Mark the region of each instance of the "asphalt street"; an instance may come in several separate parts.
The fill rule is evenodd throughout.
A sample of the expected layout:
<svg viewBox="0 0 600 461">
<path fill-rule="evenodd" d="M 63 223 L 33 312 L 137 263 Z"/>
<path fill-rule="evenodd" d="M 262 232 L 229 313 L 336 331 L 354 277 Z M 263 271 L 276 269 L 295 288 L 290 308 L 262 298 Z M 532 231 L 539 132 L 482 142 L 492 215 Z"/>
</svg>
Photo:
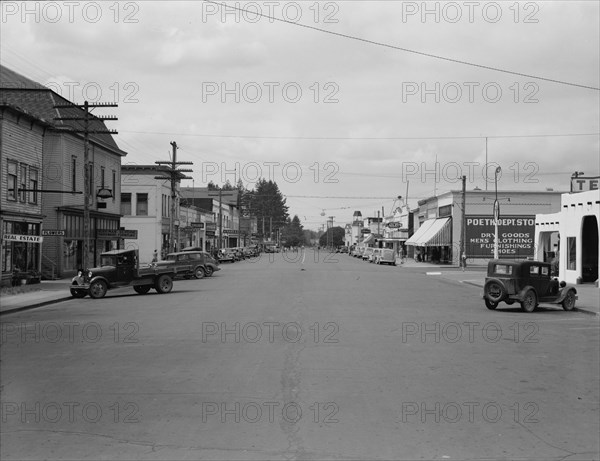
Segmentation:
<svg viewBox="0 0 600 461">
<path fill-rule="evenodd" d="M 599 458 L 599 317 L 548 306 L 527 315 L 515 306 L 490 311 L 484 307 L 480 288 L 411 269 L 369 264 L 347 256 L 309 251 L 305 253 L 274 254 L 223 266 L 223 270 L 204 280 L 176 280 L 172 293 L 139 295 L 130 289 L 113 290 L 100 301 L 86 298 L 2 316 L 0 459 L 241 460 L 346 460 L 485 459 L 585 460 Z"/>
</svg>

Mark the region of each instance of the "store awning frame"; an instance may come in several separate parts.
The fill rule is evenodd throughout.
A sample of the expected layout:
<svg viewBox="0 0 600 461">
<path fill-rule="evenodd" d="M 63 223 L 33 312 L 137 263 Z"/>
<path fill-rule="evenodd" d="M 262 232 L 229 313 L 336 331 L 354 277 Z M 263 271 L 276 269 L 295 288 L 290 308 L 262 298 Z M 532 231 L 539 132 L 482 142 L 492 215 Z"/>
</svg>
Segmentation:
<svg viewBox="0 0 600 461">
<path fill-rule="evenodd" d="M 420 246 L 424 247 L 433 246 L 452 246 L 451 231 L 451 217 L 443 217 L 443 218 L 431 219 L 424 222 L 410 239 L 406 241 L 406 245 L 411 246 Z"/>
</svg>

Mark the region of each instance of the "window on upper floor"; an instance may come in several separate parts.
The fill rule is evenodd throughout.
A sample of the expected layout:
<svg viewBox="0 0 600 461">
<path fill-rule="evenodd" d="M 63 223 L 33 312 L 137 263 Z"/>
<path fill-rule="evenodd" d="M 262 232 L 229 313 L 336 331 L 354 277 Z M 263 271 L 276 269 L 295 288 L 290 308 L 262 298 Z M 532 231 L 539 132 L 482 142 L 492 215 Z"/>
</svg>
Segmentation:
<svg viewBox="0 0 600 461">
<path fill-rule="evenodd" d="M 26 202 L 28 194 L 26 190 L 27 188 L 27 165 L 22 164 L 20 165 L 19 184 L 19 189 L 18 194 L 20 202 Z"/>
<path fill-rule="evenodd" d="M 131 202 L 131 198 L 132 194 L 130 193 L 121 193 L 121 215 L 127 216 L 132 214 Z"/>
<path fill-rule="evenodd" d="M 146 193 L 138 193 L 136 199 L 136 216 L 148 216 L 148 194 Z"/>
<path fill-rule="evenodd" d="M 8 187 L 7 196 L 7 200 L 17 201 L 17 184 L 18 186 L 17 177 L 17 163 L 13 161 L 7 160 L 7 189 Z"/>
<path fill-rule="evenodd" d="M 29 174 L 29 189 L 31 189 L 29 197 L 30 203 L 34 204 L 38 204 L 38 191 L 37 193 L 38 185 L 38 175 L 39 173 L 37 168 L 30 167 Z"/>
</svg>

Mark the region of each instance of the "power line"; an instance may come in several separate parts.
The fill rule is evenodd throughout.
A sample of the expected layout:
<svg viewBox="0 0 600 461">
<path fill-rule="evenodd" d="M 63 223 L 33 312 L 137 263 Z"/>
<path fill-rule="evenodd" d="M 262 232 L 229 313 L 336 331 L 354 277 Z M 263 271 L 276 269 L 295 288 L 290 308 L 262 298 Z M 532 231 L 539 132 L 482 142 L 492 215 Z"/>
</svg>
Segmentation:
<svg viewBox="0 0 600 461">
<path fill-rule="evenodd" d="M 422 140 L 471 139 L 482 139 L 489 138 L 493 139 L 514 138 L 532 138 L 557 137 L 600 136 L 600 132 L 594 133 L 577 133 L 555 134 L 510 135 L 448 136 L 427 136 L 395 137 L 328 137 L 306 136 L 267 136 L 243 135 L 196 134 L 168 132 L 127 131 L 125 130 L 120 130 L 121 133 L 150 134 L 160 135 L 187 136 L 195 137 L 216 138 L 253 139 L 294 140 Z"/>
<path fill-rule="evenodd" d="M 401 47 L 389 44 L 338 32 L 331 31 L 317 27 L 267 15 L 261 12 L 251 11 L 245 9 L 238 6 L 231 6 L 218 2 L 210 0 L 202 0 L 207 3 L 211 3 L 219 6 L 228 8 L 289 24 L 348 39 L 405 52 L 463 65 L 524 77 L 565 85 L 600 91 L 600 88 L 554 79 L 509 70 L 496 67 L 479 64 L 471 62 L 423 52 Z"/>
</svg>

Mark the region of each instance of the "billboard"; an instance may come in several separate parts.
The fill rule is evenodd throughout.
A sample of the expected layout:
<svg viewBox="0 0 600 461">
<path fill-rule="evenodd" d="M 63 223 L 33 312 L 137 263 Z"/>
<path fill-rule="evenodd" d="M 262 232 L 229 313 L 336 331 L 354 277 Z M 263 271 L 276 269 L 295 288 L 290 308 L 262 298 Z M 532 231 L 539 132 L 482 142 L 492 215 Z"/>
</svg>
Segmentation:
<svg viewBox="0 0 600 461">
<path fill-rule="evenodd" d="M 499 258 L 512 259 L 521 259 L 534 256 L 535 220 L 535 215 L 528 216 L 500 216 L 498 229 L 499 243 Z M 466 239 L 465 246 L 467 258 L 482 258 L 491 259 L 494 255 L 494 219 L 488 215 L 466 215 Z"/>
</svg>

